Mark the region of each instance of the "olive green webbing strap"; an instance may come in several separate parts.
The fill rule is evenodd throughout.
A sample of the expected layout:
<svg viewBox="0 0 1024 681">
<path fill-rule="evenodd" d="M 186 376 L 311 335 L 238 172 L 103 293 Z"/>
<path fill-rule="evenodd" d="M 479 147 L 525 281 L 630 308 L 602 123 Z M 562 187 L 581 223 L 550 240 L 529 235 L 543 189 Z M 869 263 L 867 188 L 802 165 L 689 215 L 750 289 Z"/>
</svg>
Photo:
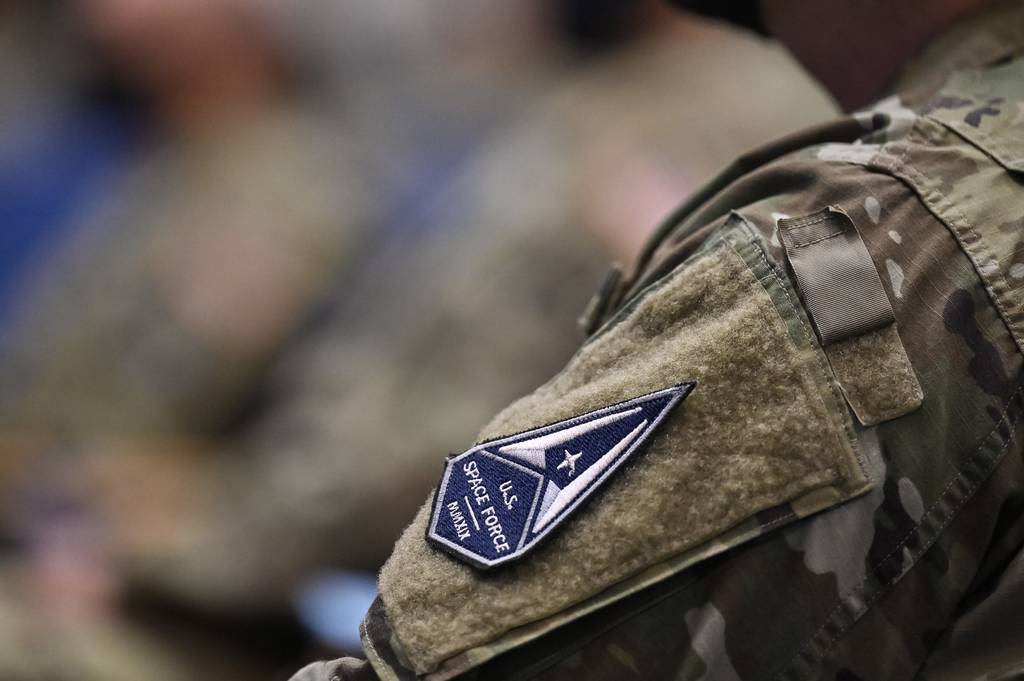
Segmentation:
<svg viewBox="0 0 1024 681">
<path fill-rule="evenodd" d="M 810 318 L 824 346 L 886 326 L 895 320 L 891 306 L 873 262 L 850 217 L 839 208 L 829 207 L 812 215 L 779 220 L 779 233 Z"/>
</svg>

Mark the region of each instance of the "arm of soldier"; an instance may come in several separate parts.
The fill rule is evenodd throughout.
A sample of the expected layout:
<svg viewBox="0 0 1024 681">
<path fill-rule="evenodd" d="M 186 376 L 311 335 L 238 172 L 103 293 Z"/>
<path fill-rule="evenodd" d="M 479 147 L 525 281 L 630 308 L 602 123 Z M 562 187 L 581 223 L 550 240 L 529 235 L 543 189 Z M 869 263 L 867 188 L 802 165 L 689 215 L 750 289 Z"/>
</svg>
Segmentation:
<svg viewBox="0 0 1024 681">
<path fill-rule="evenodd" d="M 875 678 L 910 677 L 928 653 L 929 642 L 951 622 L 983 565 L 1000 563 L 991 542 L 1000 516 L 1022 483 L 1019 441 L 1019 353 L 975 266 L 951 231 L 906 183 L 866 165 L 862 146 L 826 145 L 749 174 L 670 224 L 642 259 L 640 272 L 613 294 L 601 327 L 553 381 L 506 409 L 482 432 L 483 443 L 452 461 L 466 467 L 474 456 L 514 462 L 524 439 L 535 440 L 609 414 L 639 398 L 687 381 L 697 384 L 618 472 L 558 521 L 543 543 L 530 544 L 511 566 L 487 566 L 501 547 L 477 540 L 468 500 L 449 499 L 447 482 L 402 538 L 381 575 L 381 599 L 365 619 L 364 648 L 382 678 L 445 678 L 475 670 L 484 678 L 578 678 L 581 668 L 592 678 L 675 678 L 681 673 L 726 678 L 843 673 Z M 870 293 L 877 313 L 880 289 L 891 310 L 870 325 L 858 327 L 848 299 L 819 296 L 846 289 Z M 543 451 L 544 459 L 518 460 L 551 484 L 563 451 Z M 449 471 L 502 489 L 504 477 L 470 475 L 480 465 Z M 843 280 L 847 268 L 815 267 L 836 258 L 849 258 L 855 279 Z"/>
</svg>

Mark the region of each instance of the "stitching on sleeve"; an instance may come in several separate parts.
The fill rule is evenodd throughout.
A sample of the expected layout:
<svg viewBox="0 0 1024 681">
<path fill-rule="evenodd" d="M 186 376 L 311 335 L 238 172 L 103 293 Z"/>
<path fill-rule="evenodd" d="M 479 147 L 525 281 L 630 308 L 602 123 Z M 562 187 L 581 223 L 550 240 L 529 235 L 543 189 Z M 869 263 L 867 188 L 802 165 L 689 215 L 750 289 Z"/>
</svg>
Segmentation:
<svg viewBox="0 0 1024 681">
<path fill-rule="evenodd" d="M 854 593 L 863 592 L 868 581 L 878 569 L 910 540 L 943 502 L 955 483 L 963 479 L 966 467 L 973 464 L 973 458 L 1007 418 L 1009 407 L 1024 389 L 1024 385 L 1020 385 L 1003 406 L 1001 417 L 989 432 L 980 441 L 970 456 L 970 460 L 958 469 L 935 500 L 922 517 L 885 556 L 873 565 L 863 580 L 846 595 L 826 617 L 824 621 L 803 647 L 794 654 L 773 678 L 780 679 L 791 669 L 795 660 L 809 651 L 822 633 L 846 604 Z M 987 481 L 1004 456 L 1010 444 L 1015 438 L 1012 431 L 985 473 L 972 487 L 968 489 L 930 537 L 911 558 L 911 565 L 904 569 L 889 582 L 880 584 L 876 592 L 864 600 L 862 612 L 845 626 L 841 626 L 822 649 L 817 657 L 818 661 L 839 641 L 843 634 L 866 614 L 872 605 L 904 577 L 916 564 L 922 555 L 930 549 L 963 507 L 974 495 L 979 487 Z M 1011 429 L 1020 421 L 1019 413 L 1009 424 Z"/>
<path fill-rule="evenodd" d="M 369 636 L 363 637 L 364 651 L 372 665 L 376 674 L 381 677 L 381 681 L 401 681 L 393 672 L 390 666 L 384 662 L 377 650 L 372 640 Z"/>
</svg>

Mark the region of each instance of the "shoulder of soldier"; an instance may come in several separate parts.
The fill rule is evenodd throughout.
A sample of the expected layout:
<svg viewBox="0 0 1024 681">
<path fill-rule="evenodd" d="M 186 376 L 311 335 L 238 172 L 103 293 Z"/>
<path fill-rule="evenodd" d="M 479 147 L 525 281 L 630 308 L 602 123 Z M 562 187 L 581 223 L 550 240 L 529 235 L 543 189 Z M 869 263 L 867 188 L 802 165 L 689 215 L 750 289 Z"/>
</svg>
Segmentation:
<svg viewBox="0 0 1024 681">
<path fill-rule="evenodd" d="M 1016 210 L 1024 196 L 1024 57 L 1009 57 L 987 66 L 963 69 L 946 76 L 945 83 L 925 96 L 909 82 L 911 94 L 889 96 L 869 109 L 803 132 L 742 157 L 707 189 L 686 203 L 663 224 L 634 269 L 633 277 L 622 277 L 606 291 L 599 309 L 602 319 L 623 302 L 666 272 L 665 258 L 674 263 L 723 223 L 728 211 L 744 213 L 776 244 L 778 218 L 810 213 L 830 203 L 860 214 L 866 226 L 857 225 L 862 233 L 876 230 L 884 213 L 880 194 L 906 194 L 906 199 L 920 204 L 934 228 L 933 240 L 950 233 L 973 266 L 1019 346 L 1023 338 L 1018 318 L 1024 315 L 1024 295 L 1017 291 L 1024 277 L 1020 254 L 1023 237 L 1017 226 L 1021 218 Z M 884 266 L 892 249 L 899 248 L 898 229 L 884 231 L 895 238 L 882 241 L 876 260 Z"/>
<path fill-rule="evenodd" d="M 1024 244 L 1019 207 L 1024 199 L 1024 89 L 1024 57 L 1016 57 L 985 67 L 956 71 L 936 93 L 916 110 L 912 124 L 896 139 L 884 145 L 867 166 L 890 173 L 913 189 L 924 206 L 948 229 L 970 261 L 1018 346 L 1023 346 L 1021 318 L 1024 314 L 1024 265 L 1020 264 Z"/>
<path fill-rule="evenodd" d="M 1022 413 L 1019 278 L 1019 180 L 1013 157 L 1018 61 L 953 78 L 927 105 L 910 108 L 898 98 L 747 155 L 668 219 L 630 276 L 612 284 L 594 307 L 590 337 L 569 364 L 546 385 L 502 411 L 481 433 L 481 443 L 450 460 L 438 491 L 406 532 L 381 575 L 381 597 L 364 624 L 364 644 L 373 667 L 385 678 L 451 678 L 478 668 L 498 679 L 544 668 L 570 679 L 584 661 L 617 670 L 615 678 L 668 678 L 685 669 L 727 668 L 735 678 L 822 676 L 844 670 L 865 678 L 897 677 L 890 665 L 907 664 L 907 678 L 927 658 L 927 645 L 950 622 L 979 569 L 999 562 L 988 542 L 1002 503 L 1024 485 L 1016 440 Z M 587 483 L 573 481 L 576 460 Z"/>
</svg>

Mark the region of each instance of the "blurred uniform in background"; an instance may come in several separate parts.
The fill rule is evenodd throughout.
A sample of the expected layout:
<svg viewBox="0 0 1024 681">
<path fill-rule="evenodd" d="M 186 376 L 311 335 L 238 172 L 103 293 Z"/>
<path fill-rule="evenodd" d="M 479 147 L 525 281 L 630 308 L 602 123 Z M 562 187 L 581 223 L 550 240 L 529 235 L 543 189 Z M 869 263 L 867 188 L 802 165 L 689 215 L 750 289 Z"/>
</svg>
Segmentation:
<svg viewBox="0 0 1024 681">
<path fill-rule="evenodd" d="M 118 79 L 143 98 L 155 117 L 149 151 L 101 207 L 84 219 L 90 224 L 51 258 L 34 291 L 25 297 L 4 367 L 3 420 L 26 429 L 111 429 L 140 433 L 216 432 L 227 428 L 237 406 L 273 354 L 326 294 L 362 224 L 359 191 L 339 147 L 287 91 L 298 77 L 258 22 L 258 13 L 233 0 L 210 3 L 141 3 L 128 0 L 84 0 L 76 5 L 87 38 Z"/>
<path fill-rule="evenodd" d="M 5 335 L 15 308 L 40 260 L 82 225 L 81 215 L 88 212 L 128 166 L 140 140 L 137 110 L 100 90 L 84 93 L 81 87 L 84 63 L 60 4 L 49 1 L 8 0 L 0 5 L 0 51 L 3 66 L 0 70 L 0 204 L 3 208 L 4 229 L 0 232 L 0 336 Z"/>
<path fill-rule="evenodd" d="M 122 461 L 141 508 L 164 487 L 177 484 L 240 419 L 277 352 L 294 339 L 334 289 L 365 225 L 361 191 L 337 134 L 319 121 L 303 99 L 304 77 L 253 3 L 84 0 L 62 8 L 61 19 L 76 22 L 93 62 L 108 72 L 108 81 L 130 93 L 150 116 L 146 148 L 74 220 L 79 223 L 38 264 L 4 330 L 0 414 L 4 434 L 4 534 L 13 546 L 6 557 L 19 565 L 15 579 L 38 582 L 37 588 L 13 590 L 41 596 L 34 613 L 58 621 L 66 610 L 94 611 L 97 627 L 113 617 L 107 602 L 118 593 L 108 550 L 116 538 L 97 511 L 105 502 L 83 473 L 91 457 Z M 132 465 L 159 459 L 174 459 L 176 469 L 147 467 L 147 476 L 131 477 Z M 146 530 L 156 536 L 174 526 L 173 513 Z M 67 678 L 81 674 L 70 664 Z M 49 675 L 60 677 L 55 660 Z M 79 630 L 91 621 L 82 615 Z M 23 611 L 33 612 L 31 597 Z"/>
<path fill-rule="evenodd" d="M 423 23 L 402 23 L 393 5 L 340 4 L 344 11 L 336 89 L 315 102 L 292 94 L 305 82 L 309 43 L 279 43 L 290 17 L 261 13 L 275 9 L 233 2 L 136 3 L 125 0 L 82 0 L 88 36 L 123 80 L 145 95 L 155 115 L 154 145 L 123 185 L 38 275 L 2 366 L 7 503 L 16 507 L 8 532 L 41 589 L 64 594 L 47 605 L 64 611 L 76 594 L 106 621 L 118 613 L 109 602 L 127 593 L 151 640 L 166 638 L 188 678 L 255 678 L 294 655 L 290 614 L 301 585 L 329 570 L 376 570 L 437 475 L 437 454 L 470 443 L 479 423 L 502 404 L 529 391 L 567 359 L 579 342 L 576 321 L 609 259 L 632 257 L 650 220 L 746 142 L 827 116 L 828 105 L 775 49 L 703 25 L 667 18 L 650 4 L 630 7 L 632 31 L 602 46 L 567 13 L 560 19 L 591 51 L 577 57 L 540 3 L 489 3 L 467 16 L 462 2 L 408 10 Z M 726 112 L 739 105 L 738 94 L 763 102 L 758 126 L 738 116 L 735 134 L 722 135 L 723 119 L 691 118 L 677 102 L 679 81 L 711 82 L 710 53 L 758 56 L 779 76 L 771 82 L 753 73 L 705 95 Z M 314 35 L 331 34 L 331 22 L 305 15 Z M 320 111 L 338 116 L 325 126 Z"/>
<path fill-rule="evenodd" d="M 3 0 L 0 4 L 0 54 L 3 58 L 3 68 L 0 72 L 0 129 L 7 130 L 27 112 L 48 108 L 56 101 L 66 100 L 70 95 L 69 83 L 74 70 L 71 51 L 61 37 L 66 37 L 61 26 L 53 21 L 55 13 L 52 0 Z"/>
<path fill-rule="evenodd" d="M 680 96 L 668 82 L 709 79 L 703 61 L 681 70 L 680 55 L 716 50 L 737 59 L 759 58 L 782 76 L 769 85 L 753 71 L 705 95 L 727 109 L 742 92 L 766 103 L 760 123 L 738 129 L 729 143 L 824 118 L 831 106 L 798 75 L 781 52 L 718 27 L 666 18 L 656 11 L 631 42 L 606 51 L 581 75 L 568 77 L 535 95 L 534 105 L 476 150 L 420 210 L 389 226 L 388 241 L 362 258 L 344 296 L 324 324 L 280 363 L 267 391 L 266 408 L 244 434 L 239 454 L 213 477 L 223 481 L 210 496 L 218 502 L 192 520 L 189 536 L 173 551 L 156 551 L 143 567 L 147 579 L 195 604 L 221 603 L 225 609 L 283 608 L 301 581 L 330 566 L 375 570 L 418 505 L 415 490 L 426 491 L 437 476 L 435 453 L 466 445 L 490 409 L 534 388 L 545 370 L 553 371 L 569 357 L 579 338 L 575 323 L 609 259 L 632 257 L 643 217 L 664 214 L 673 191 L 688 190 L 692 177 L 706 177 L 715 161 L 730 152 L 722 136 L 657 146 L 654 142 L 713 125 L 705 119 L 679 120 L 668 103 L 635 110 L 630 100 L 660 101 Z M 785 106 L 796 98 L 806 104 L 796 111 Z"/>
</svg>

